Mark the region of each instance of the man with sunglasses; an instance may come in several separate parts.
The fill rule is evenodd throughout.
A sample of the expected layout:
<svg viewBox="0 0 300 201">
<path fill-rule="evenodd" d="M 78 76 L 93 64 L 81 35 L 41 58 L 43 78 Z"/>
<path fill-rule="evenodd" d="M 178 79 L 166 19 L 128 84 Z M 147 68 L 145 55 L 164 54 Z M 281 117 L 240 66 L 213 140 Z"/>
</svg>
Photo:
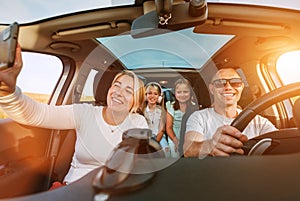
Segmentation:
<svg viewBox="0 0 300 201">
<path fill-rule="evenodd" d="M 209 108 L 194 112 L 189 118 L 186 125 L 186 131 L 184 145 L 184 153 L 185 157 L 205 157 L 206 155 L 219 156 L 228 156 L 232 154 L 243 154 L 244 152 L 242 148 L 244 142 L 253 137 L 272 131 L 276 130 L 276 127 L 267 119 L 258 115 L 252 120 L 242 133 L 237 129 L 229 125 L 241 111 L 238 107 L 238 102 L 244 87 L 244 84 L 235 69 L 231 68 L 226 68 L 218 71 L 213 77 L 209 87 L 210 92 L 213 96 L 213 103 L 211 108 Z"/>
</svg>

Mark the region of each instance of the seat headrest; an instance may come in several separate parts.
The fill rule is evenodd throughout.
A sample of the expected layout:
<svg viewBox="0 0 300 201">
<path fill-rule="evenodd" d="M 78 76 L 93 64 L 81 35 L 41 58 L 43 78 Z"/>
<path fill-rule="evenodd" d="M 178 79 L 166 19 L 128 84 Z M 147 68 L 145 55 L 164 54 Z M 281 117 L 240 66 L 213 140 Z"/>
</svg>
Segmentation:
<svg viewBox="0 0 300 201">
<path fill-rule="evenodd" d="M 95 105 L 107 106 L 107 102 L 106 100 L 108 91 L 115 76 L 118 72 L 116 71 L 99 71 L 96 75 L 94 79 L 93 89 L 95 101 Z"/>
<path fill-rule="evenodd" d="M 171 102 L 175 101 L 175 97 L 171 89 L 168 89 L 164 91 L 163 92 L 165 100 L 164 101 L 166 102 L 171 101 Z"/>
<path fill-rule="evenodd" d="M 251 87 L 247 86 L 245 86 L 241 94 L 240 100 L 238 101 L 238 105 L 242 108 L 244 108 L 251 103 L 254 99 L 254 95 L 253 95 Z"/>
</svg>

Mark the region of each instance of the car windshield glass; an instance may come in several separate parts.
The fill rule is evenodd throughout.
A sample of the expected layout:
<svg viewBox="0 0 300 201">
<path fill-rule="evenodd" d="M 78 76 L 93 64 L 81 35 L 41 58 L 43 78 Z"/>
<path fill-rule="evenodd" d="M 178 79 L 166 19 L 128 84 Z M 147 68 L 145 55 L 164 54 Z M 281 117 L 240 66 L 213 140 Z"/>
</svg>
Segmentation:
<svg viewBox="0 0 300 201">
<path fill-rule="evenodd" d="M 199 69 L 222 47 L 235 36 L 231 35 L 198 34 L 193 32 L 193 28 L 192 28 L 171 32 L 159 35 L 157 35 L 136 39 L 132 38 L 130 34 L 111 37 L 101 38 L 96 39 L 99 41 L 111 51 L 128 69 L 147 68 L 159 68 L 163 67 L 172 68 L 194 68 Z"/>
<path fill-rule="evenodd" d="M 1 1 L 0 14 L 0 24 L 8 24 L 12 22 L 16 21 L 20 23 L 27 23 L 36 21 L 60 15 L 73 13 L 82 11 L 87 10 L 103 8 L 120 6 L 129 5 L 133 5 L 135 2 L 135 0 L 84 0 L 86 1 L 78 0 L 53 0 L 49 1 L 45 0 L 15 0 L 5 1 Z M 300 10 L 300 1 L 294 0 L 207 0 L 207 2 L 226 3 L 236 3 L 245 4 L 262 5 L 285 8 Z"/>
<path fill-rule="evenodd" d="M 272 7 L 285 8 L 297 10 L 300 10 L 300 1 L 292 0 L 209 0 L 206 2 L 210 2 L 227 3 L 235 3 L 239 4 L 256 5 L 268 6 Z"/>
<path fill-rule="evenodd" d="M 20 23 L 26 23 L 40 20 L 53 17 L 60 15 L 66 14 L 88 10 L 111 7 L 130 5 L 134 4 L 135 0 L 83 0 L 50 0 L 52 1 L 44 0 L 11 0 L 9 1 L 1 1 L 0 14 L 0 23 L 10 23 L 16 21 Z"/>
</svg>

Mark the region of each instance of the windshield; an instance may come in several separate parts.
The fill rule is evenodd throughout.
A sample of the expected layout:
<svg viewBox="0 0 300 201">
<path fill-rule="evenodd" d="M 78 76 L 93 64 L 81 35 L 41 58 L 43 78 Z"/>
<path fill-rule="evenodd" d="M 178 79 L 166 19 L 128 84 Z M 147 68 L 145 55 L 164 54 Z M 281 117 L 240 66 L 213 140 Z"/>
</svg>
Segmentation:
<svg viewBox="0 0 300 201">
<path fill-rule="evenodd" d="M 300 1 L 294 0 L 209 0 L 206 2 L 213 2 L 230 3 L 244 4 L 253 5 L 257 5 L 268 6 L 272 7 L 285 8 L 297 10 L 300 10 Z"/>
<path fill-rule="evenodd" d="M 154 36 L 135 39 L 130 36 L 132 35 L 122 35 L 111 37 L 97 39 L 112 52 L 113 52 L 128 69 L 149 68 L 163 67 L 172 68 L 194 68 L 199 69 L 222 47 L 235 36 L 231 35 L 198 34 L 193 32 L 193 28 L 192 28 L 182 30 Z M 178 46 L 179 42 L 181 46 Z"/>
<path fill-rule="evenodd" d="M 44 19 L 60 15 L 72 13 L 81 11 L 101 8 L 121 6 L 126 5 L 133 5 L 135 0 L 72 0 L 10 0 L 8 1 L 1 1 L 0 13 L 0 17 L 1 23 L 10 23 L 16 21 L 20 23 L 26 23 L 30 22 Z"/>
<path fill-rule="evenodd" d="M 1 24 L 8 24 L 12 22 L 16 21 L 20 23 L 27 23 L 36 21 L 60 15 L 72 13 L 87 10 L 102 8 L 119 6 L 128 5 L 133 5 L 136 0 L 69 0 L 8 0 L 2 0 L 0 10 L 0 18 Z M 207 2 L 230 3 L 252 4 L 257 5 L 263 5 L 293 9 L 300 10 L 300 1 L 294 0 L 207 0 Z"/>
</svg>

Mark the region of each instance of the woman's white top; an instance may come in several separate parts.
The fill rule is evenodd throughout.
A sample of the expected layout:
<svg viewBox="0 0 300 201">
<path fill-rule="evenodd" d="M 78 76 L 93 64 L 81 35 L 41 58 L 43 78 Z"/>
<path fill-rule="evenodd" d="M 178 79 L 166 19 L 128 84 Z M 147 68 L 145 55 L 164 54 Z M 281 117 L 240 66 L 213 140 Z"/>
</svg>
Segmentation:
<svg viewBox="0 0 300 201">
<path fill-rule="evenodd" d="M 69 171 L 64 180 L 65 182 L 70 183 L 80 178 L 92 170 L 100 166 L 104 165 L 106 161 L 109 157 L 113 149 L 121 142 L 123 132 L 131 128 L 148 128 L 148 124 L 143 116 L 138 114 L 129 114 L 123 122 L 117 126 L 108 125 L 104 120 L 102 114 L 103 106 L 94 106 L 91 104 L 78 104 L 58 106 L 54 106 L 42 103 L 38 103 L 20 92 L 22 91 L 17 87 L 15 93 L 9 95 L 4 97 L 0 97 L 0 104 L 3 110 L 13 119 L 18 122 L 23 124 L 35 126 L 52 129 L 75 129 L 77 138 L 76 141 L 75 150 Z"/>
</svg>

